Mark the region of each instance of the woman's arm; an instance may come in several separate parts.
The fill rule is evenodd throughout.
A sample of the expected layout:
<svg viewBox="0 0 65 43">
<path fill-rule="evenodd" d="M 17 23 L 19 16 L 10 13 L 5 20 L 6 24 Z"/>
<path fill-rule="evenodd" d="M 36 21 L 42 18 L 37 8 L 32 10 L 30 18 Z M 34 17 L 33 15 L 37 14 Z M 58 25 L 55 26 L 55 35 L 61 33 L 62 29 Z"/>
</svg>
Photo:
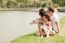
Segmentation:
<svg viewBox="0 0 65 43">
<path fill-rule="evenodd" d="M 34 24 L 42 22 L 41 18 L 34 20 L 33 21 L 31 24 Z"/>
<path fill-rule="evenodd" d="M 59 22 L 55 22 L 57 27 L 57 34 L 58 32 L 59 34 L 60 26 Z"/>
<path fill-rule="evenodd" d="M 39 20 L 37 19 L 35 20 L 33 20 L 32 23 L 29 24 L 34 24 L 38 23 Z"/>
<path fill-rule="evenodd" d="M 40 35 L 41 37 L 42 34 L 41 25 L 42 24 L 38 23 L 38 27 Z"/>
</svg>

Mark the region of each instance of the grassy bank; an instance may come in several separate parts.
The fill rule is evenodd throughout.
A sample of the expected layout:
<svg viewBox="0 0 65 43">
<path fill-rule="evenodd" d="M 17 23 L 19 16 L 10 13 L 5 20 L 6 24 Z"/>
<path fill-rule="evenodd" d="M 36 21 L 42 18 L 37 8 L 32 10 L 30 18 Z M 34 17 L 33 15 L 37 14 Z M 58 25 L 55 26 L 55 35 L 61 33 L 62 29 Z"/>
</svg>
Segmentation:
<svg viewBox="0 0 65 43">
<path fill-rule="evenodd" d="M 22 37 L 20 37 L 10 42 L 13 43 L 65 43 L 65 36 L 57 36 L 59 35 L 53 36 L 48 37 L 50 38 L 43 37 L 45 38 L 39 38 L 41 37 L 37 36 L 33 33 L 33 34 L 26 35 Z M 61 29 L 59 30 L 65 30 L 64 28 L 65 26 L 65 17 L 61 19 L 60 20 L 61 25 L 60 23 Z M 63 31 L 60 32 L 65 33 Z M 62 35 L 62 34 L 61 33 L 61 35 Z"/>
</svg>

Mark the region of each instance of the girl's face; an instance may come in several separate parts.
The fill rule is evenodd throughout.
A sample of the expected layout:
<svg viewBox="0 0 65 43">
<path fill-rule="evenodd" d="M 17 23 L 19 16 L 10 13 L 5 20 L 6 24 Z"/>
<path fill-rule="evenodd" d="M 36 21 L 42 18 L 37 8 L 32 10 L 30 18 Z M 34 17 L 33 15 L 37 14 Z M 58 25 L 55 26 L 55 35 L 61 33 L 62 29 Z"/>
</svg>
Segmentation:
<svg viewBox="0 0 65 43">
<path fill-rule="evenodd" d="M 42 16 L 42 18 L 44 21 L 48 21 L 49 20 L 45 17 L 47 16 Z"/>
</svg>

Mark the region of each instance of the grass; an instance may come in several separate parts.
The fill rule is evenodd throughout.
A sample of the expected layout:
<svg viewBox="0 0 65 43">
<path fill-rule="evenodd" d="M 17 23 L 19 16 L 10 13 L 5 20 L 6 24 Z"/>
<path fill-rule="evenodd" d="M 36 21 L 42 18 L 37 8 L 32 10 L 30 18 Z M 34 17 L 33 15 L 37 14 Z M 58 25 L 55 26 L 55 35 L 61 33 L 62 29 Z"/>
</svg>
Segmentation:
<svg viewBox="0 0 65 43">
<path fill-rule="evenodd" d="M 35 35 L 35 33 L 31 33 L 33 34 L 26 35 L 18 38 L 10 42 L 13 43 L 65 43 L 65 36 L 60 36 L 56 35 L 54 36 L 50 36 L 49 38 L 43 37 L 45 38 L 40 38 L 40 37 Z M 60 30 L 64 30 L 64 28 L 63 28 L 65 25 L 65 17 L 61 19 L 60 18 L 60 23 L 62 24 L 60 24 L 62 29 Z"/>
<path fill-rule="evenodd" d="M 60 24 L 61 28 L 64 28 L 65 24 L 65 17 L 61 19 L 60 20 Z"/>
</svg>

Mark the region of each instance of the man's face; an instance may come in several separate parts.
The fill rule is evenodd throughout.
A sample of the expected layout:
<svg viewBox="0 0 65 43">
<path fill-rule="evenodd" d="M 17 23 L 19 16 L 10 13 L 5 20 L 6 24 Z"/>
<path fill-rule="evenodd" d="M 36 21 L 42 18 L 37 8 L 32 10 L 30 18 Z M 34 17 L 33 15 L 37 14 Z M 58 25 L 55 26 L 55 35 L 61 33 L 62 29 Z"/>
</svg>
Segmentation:
<svg viewBox="0 0 65 43">
<path fill-rule="evenodd" d="M 50 14 L 50 11 L 48 10 L 47 9 L 46 13 L 49 17 Z"/>
</svg>

